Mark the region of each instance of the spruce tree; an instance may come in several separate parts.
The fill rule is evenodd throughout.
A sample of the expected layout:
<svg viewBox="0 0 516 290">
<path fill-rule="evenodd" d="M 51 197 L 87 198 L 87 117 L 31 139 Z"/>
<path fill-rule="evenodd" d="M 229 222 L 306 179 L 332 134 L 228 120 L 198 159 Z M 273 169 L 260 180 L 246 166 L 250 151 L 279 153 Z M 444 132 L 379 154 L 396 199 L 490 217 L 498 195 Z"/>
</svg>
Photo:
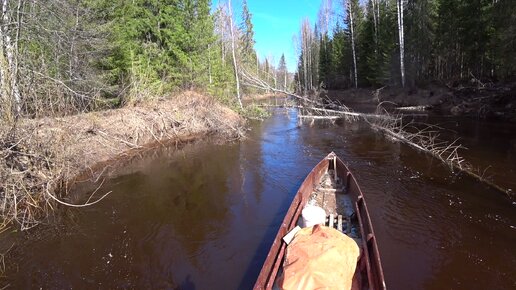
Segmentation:
<svg viewBox="0 0 516 290">
<path fill-rule="evenodd" d="M 278 66 L 278 75 L 279 73 L 278 82 L 278 87 L 282 90 L 287 90 L 288 76 L 288 72 L 285 58 L 284 54 L 282 54 L 279 61 Z"/>
<path fill-rule="evenodd" d="M 243 60 L 249 65 L 256 65 L 256 54 L 254 50 L 254 46 L 255 42 L 254 37 L 254 33 L 252 19 L 252 15 L 249 10 L 247 0 L 244 0 L 242 4 L 242 17 L 240 25 L 241 35 L 241 52 Z"/>
</svg>

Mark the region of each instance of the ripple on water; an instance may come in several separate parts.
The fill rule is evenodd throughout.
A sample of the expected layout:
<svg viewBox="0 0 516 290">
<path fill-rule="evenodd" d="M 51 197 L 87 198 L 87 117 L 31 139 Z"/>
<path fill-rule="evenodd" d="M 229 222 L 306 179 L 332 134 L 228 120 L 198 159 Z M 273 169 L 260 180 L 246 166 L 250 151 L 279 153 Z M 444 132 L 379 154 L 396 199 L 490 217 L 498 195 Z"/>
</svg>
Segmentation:
<svg viewBox="0 0 516 290">
<path fill-rule="evenodd" d="M 365 195 L 378 242 L 389 289 L 513 289 L 516 284 L 516 258 L 514 252 L 516 241 L 516 216 L 513 203 L 494 195 L 476 182 L 455 176 L 432 159 L 405 146 L 390 141 L 376 134 L 361 122 L 345 123 L 335 126 L 330 123 L 298 124 L 293 110 L 276 114 L 249 131 L 249 138 L 239 143 L 216 146 L 210 143 L 187 146 L 176 154 L 158 153 L 126 168 L 127 174 L 105 183 L 114 193 L 94 207 L 78 211 L 67 211 L 74 219 L 53 232 L 43 227 L 41 239 L 27 239 L 23 248 L 12 249 L 13 261 L 6 273 L 13 288 L 125 288 L 244 289 L 251 288 L 283 217 L 302 180 L 319 160 L 331 151 L 335 151 L 352 170 Z"/>
</svg>

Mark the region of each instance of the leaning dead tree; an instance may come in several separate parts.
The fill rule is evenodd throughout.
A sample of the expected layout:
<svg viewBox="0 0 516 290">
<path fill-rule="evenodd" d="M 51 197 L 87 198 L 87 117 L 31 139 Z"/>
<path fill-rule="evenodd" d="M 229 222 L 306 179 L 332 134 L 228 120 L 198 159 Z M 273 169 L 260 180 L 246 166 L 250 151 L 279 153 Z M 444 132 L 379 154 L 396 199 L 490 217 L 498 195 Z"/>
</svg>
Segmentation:
<svg viewBox="0 0 516 290">
<path fill-rule="evenodd" d="M 412 121 L 407 123 L 403 123 L 403 115 L 392 116 L 380 103 L 377 108 L 377 114 L 385 115 L 391 117 L 382 119 L 378 118 L 372 119 L 366 119 L 373 129 L 382 133 L 394 140 L 406 144 L 415 149 L 439 160 L 446 165 L 453 171 L 461 172 L 479 181 L 484 183 L 501 192 L 507 194 L 507 190 L 503 188 L 491 181 L 484 178 L 483 174 L 477 173 L 470 164 L 466 162 L 464 158 L 459 155 L 459 150 L 465 149 L 456 139 L 451 142 L 444 141 L 439 139 L 439 132 L 443 129 L 437 126 L 426 124 L 418 124 Z"/>
<path fill-rule="evenodd" d="M 356 117 L 360 115 L 360 113 L 351 112 L 347 107 L 339 103 L 326 99 L 326 104 L 325 100 L 321 98 L 316 94 L 312 96 L 304 96 L 288 91 L 285 89 L 279 89 L 271 85 L 266 81 L 255 75 L 242 66 L 240 69 L 240 74 L 243 84 L 243 85 L 266 91 L 287 95 L 297 99 L 301 104 L 296 108 L 308 109 L 325 113 L 332 113 L 338 115 Z"/>
<path fill-rule="evenodd" d="M 293 97 L 301 102 L 297 105 L 288 105 L 291 107 L 301 110 L 300 118 L 323 119 L 331 120 L 340 119 L 344 119 L 347 121 L 356 121 L 361 119 L 367 122 L 373 130 L 383 133 L 391 139 L 395 141 L 403 143 L 419 151 L 437 159 L 449 167 L 452 171 L 456 170 L 466 174 L 475 179 L 486 184 L 499 191 L 508 194 L 505 189 L 490 181 L 485 179 L 482 175 L 475 172 L 470 164 L 467 163 L 464 158 L 460 156 L 459 150 L 465 149 L 462 145 L 458 143 L 458 139 L 451 142 L 444 141 L 439 139 L 439 133 L 442 129 L 437 126 L 425 124 L 417 124 L 413 122 L 404 123 L 403 119 L 406 115 L 392 115 L 382 106 L 386 101 L 379 104 L 375 113 L 371 114 L 354 112 L 349 108 L 342 104 L 323 98 L 318 95 L 311 97 L 298 95 L 294 93 L 276 89 L 271 87 L 266 83 L 243 69 L 241 73 L 244 85 L 262 89 L 266 89 Z"/>
<path fill-rule="evenodd" d="M 466 169 L 465 160 L 457 152 L 464 147 L 459 144 L 457 139 L 450 143 L 439 140 L 439 132 L 441 128 L 432 125 L 424 124 L 417 124 L 413 122 L 403 123 L 403 115 L 392 116 L 386 109 L 382 107 L 383 102 L 377 106 L 377 113 L 391 117 L 382 119 L 378 118 L 366 120 L 374 130 L 382 132 L 391 138 L 406 144 L 414 148 L 419 151 L 423 152 L 436 158 L 453 169 L 457 169 L 462 170 Z"/>
<path fill-rule="evenodd" d="M 234 71 L 236 84 L 236 88 L 237 98 L 240 108 L 242 109 L 243 107 L 240 94 L 240 82 L 238 72 L 238 68 L 235 49 L 236 51 L 235 44 L 235 35 L 234 31 L 235 29 L 233 23 L 233 17 L 231 4 L 231 0 L 229 0 L 228 3 L 229 19 L 230 23 L 231 43 L 232 56 Z"/>
</svg>

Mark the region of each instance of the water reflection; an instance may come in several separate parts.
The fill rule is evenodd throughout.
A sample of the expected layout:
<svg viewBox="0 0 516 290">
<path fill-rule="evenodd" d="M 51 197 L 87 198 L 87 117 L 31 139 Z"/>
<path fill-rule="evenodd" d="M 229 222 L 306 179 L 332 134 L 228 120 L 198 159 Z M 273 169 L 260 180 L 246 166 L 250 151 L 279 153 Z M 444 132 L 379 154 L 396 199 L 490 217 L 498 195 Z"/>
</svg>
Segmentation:
<svg viewBox="0 0 516 290">
<path fill-rule="evenodd" d="M 350 166 L 367 198 L 382 257 L 389 289 L 513 289 L 516 284 L 516 213 L 510 200 L 469 178 L 458 176 L 434 160 L 403 145 L 393 143 L 374 133 L 363 123 L 333 123 L 324 121 L 311 124 L 298 124 L 295 111 L 273 110 L 273 116 L 263 122 L 255 122 L 246 140 L 236 144 L 217 145 L 210 141 L 189 145 L 178 151 L 164 149 L 122 168 L 118 176 L 106 183 L 106 190 L 113 190 L 113 194 L 95 207 L 65 210 L 67 219 L 55 226 L 40 227 L 27 238 L 18 234 L 18 246 L 11 251 L 4 284 L 9 284 L 14 288 L 109 288 L 218 289 L 248 289 L 252 287 L 282 219 L 300 183 L 315 164 L 330 151 L 335 151 Z M 495 173 L 502 170 L 508 185 L 516 179 L 514 164 L 504 161 L 515 156 L 511 145 L 500 141 L 513 133 L 503 127 L 474 124 L 479 128 L 463 132 L 449 131 L 445 138 L 461 136 L 468 145 L 471 157 L 496 165 Z M 492 141 L 496 152 L 484 148 L 481 141 L 495 131 Z"/>
</svg>

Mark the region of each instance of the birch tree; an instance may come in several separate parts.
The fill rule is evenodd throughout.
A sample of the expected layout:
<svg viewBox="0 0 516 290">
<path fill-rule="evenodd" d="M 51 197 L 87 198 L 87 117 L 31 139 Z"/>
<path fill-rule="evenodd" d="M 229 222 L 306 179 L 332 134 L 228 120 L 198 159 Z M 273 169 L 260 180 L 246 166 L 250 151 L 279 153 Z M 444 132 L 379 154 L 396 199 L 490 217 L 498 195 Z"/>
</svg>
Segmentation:
<svg viewBox="0 0 516 290">
<path fill-rule="evenodd" d="M 233 24 L 233 16 L 232 9 L 231 0 L 229 0 L 228 3 L 229 19 L 230 23 L 231 43 L 232 54 L 234 73 L 235 74 L 236 88 L 237 100 L 239 105 L 241 109 L 243 109 L 243 105 L 241 100 L 240 91 L 240 85 L 238 69 L 237 61 L 236 56 L 235 37 L 235 28 Z"/>
<path fill-rule="evenodd" d="M 353 0 L 347 0 L 346 5 L 347 3 L 346 8 L 349 26 L 351 42 L 352 49 L 353 65 L 353 66 L 354 85 L 356 89 L 358 86 L 357 59 L 356 48 L 355 39 L 356 35 L 355 30 L 355 15 L 354 11 Z"/>
<path fill-rule="evenodd" d="M 21 98 L 18 85 L 18 47 L 21 24 L 21 14 L 22 0 L 18 0 L 16 4 L 12 4 L 7 0 L 2 0 L 2 11 L 0 27 L 0 92 L 2 95 L 2 99 L 1 103 L 3 114 L 2 118 L 8 121 L 12 121 L 18 117 L 21 111 Z M 12 37 L 14 34 L 14 40 Z"/>
<path fill-rule="evenodd" d="M 306 96 L 309 90 L 312 90 L 317 81 L 318 52 L 318 42 L 315 36 L 315 31 L 311 27 L 309 20 L 306 18 L 301 21 L 301 29 L 299 37 L 299 52 L 298 75 L 298 79 L 301 85 L 300 88 Z"/>
<path fill-rule="evenodd" d="M 318 22 L 321 36 L 322 35 L 323 36 L 328 34 L 333 21 L 332 16 L 333 13 L 332 8 L 332 0 L 323 0 L 319 9 L 318 16 Z"/>
<path fill-rule="evenodd" d="M 405 0 L 397 0 L 398 27 L 399 41 L 400 64 L 401 81 L 402 87 L 405 87 L 405 71 L 404 56 L 405 52 L 404 41 L 404 33 L 403 14 L 404 8 L 403 1 Z"/>
<path fill-rule="evenodd" d="M 378 10 L 376 9 L 380 7 L 379 6 L 377 2 L 377 0 L 370 0 L 372 8 L 373 19 L 374 25 L 375 39 L 375 43 L 376 47 L 375 48 L 375 52 L 377 52 L 378 38 L 378 21 L 379 17 L 377 14 L 377 10 L 379 15 L 379 8 Z"/>
</svg>

